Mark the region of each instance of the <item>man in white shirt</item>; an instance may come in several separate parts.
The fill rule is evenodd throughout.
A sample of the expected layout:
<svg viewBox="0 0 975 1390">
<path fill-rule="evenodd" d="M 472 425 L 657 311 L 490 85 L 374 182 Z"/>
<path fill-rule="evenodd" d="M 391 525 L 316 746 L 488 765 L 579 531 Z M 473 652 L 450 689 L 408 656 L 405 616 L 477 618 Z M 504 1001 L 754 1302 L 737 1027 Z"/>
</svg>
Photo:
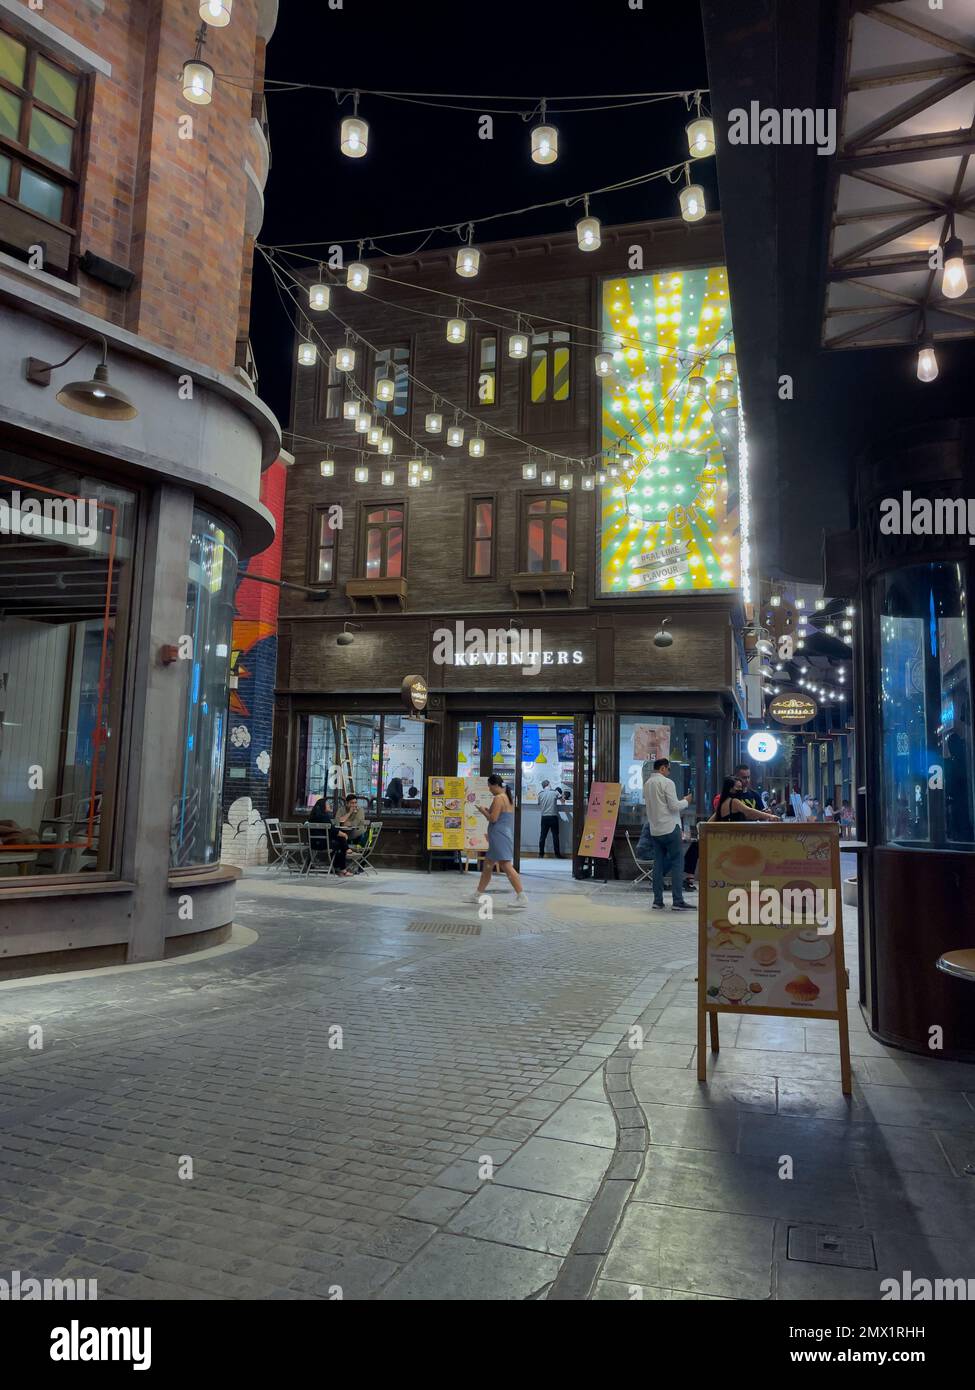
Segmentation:
<svg viewBox="0 0 975 1390">
<path fill-rule="evenodd" d="M 693 910 L 683 899 L 683 849 L 681 823 L 681 812 L 689 806 L 689 798 L 678 799 L 673 781 L 669 778 L 670 762 L 665 757 L 654 761 L 652 774 L 644 784 L 644 797 L 654 854 L 653 887 L 653 907 L 664 908 L 663 885 L 667 873 L 671 875 L 673 911 Z"/>
</svg>

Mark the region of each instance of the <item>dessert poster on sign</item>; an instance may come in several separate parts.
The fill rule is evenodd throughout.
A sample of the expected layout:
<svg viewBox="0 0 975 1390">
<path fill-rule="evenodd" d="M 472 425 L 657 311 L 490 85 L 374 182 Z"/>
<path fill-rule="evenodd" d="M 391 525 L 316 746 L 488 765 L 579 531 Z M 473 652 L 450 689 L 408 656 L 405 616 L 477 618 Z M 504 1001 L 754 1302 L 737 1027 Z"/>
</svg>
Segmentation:
<svg viewBox="0 0 975 1390">
<path fill-rule="evenodd" d="M 705 1015 L 710 1015 L 712 1051 L 718 1051 L 717 1015 L 721 1012 L 797 1016 L 836 1020 L 840 1030 L 840 1054 L 844 1093 L 849 1091 L 849 1060 L 846 1013 L 847 980 L 843 954 L 838 828 L 834 825 L 782 825 L 708 822 L 701 826 L 699 925 L 699 1080 L 706 1077 Z"/>
<path fill-rule="evenodd" d="M 619 810 L 622 784 L 618 782 L 594 782 L 591 786 L 585 822 L 578 850 L 579 857 L 608 858 L 611 851 Z"/>
<path fill-rule="evenodd" d="M 461 781 L 464 788 L 464 851 L 470 854 L 476 854 L 486 851 L 488 846 L 488 821 L 480 812 L 479 808 L 489 809 L 493 801 L 493 794 L 485 777 L 473 776 Z"/>
<path fill-rule="evenodd" d="M 490 807 L 493 797 L 485 777 L 473 776 L 468 778 L 454 777 L 428 777 L 427 850 L 454 850 L 473 856 L 487 849 L 487 821 L 477 808 L 482 806 L 486 809 Z"/>
</svg>

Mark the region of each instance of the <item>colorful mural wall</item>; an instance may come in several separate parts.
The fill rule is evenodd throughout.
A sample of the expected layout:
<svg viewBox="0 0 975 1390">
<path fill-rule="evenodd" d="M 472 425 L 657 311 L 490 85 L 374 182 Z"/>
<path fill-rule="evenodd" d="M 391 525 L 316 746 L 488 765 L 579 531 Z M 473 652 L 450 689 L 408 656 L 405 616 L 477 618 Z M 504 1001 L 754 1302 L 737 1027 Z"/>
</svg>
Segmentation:
<svg viewBox="0 0 975 1390">
<path fill-rule="evenodd" d="M 281 571 L 281 536 L 288 465 L 280 458 L 263 475 L 259 500 L 275 515 L 276 537 L 270 548 L 246 562 L 238 579 L 232 635 L 231 672 L 237 682 L 230 692 L 226 762 L 223 793 L 224 816 L 221 861 L 241 866 L 267 861 L 267 841 L 264 819 L 267 814 L 280 589 L 276 585 L 256 582 L 250 574 L 279 580 Z"/>
<path fill-rule="evenodd" d="M 612 356 L 611 368 L 603 377 L 601 449 L 601 589 L 603 597 L 669 590 L 739 589 L 742 542 L 739 495 L 739 418 L 736 362 L 726 272 L 720 265 L 605 280 L 602 287 L 602 348 Z"/>
</svg>

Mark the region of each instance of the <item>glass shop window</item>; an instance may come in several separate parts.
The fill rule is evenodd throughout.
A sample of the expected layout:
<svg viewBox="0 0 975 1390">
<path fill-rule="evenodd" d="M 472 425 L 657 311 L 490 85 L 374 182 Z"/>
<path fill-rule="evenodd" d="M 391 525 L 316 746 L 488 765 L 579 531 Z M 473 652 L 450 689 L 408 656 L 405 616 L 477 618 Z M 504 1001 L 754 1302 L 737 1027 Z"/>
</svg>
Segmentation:
<svg viewBox="0 0 975 1390">
<path fill-rule="evenodd" d="M 403 573 L 403 562 L 405 510 L 402 504 L 385 507 L 369 508 L 364 512 L 363 529 L 363 556 L 362 573 L 364 578 L 400 578 Z"/>
<path fill-rule="evenodd" d="M 564 497 L 537 496 L 524 498 L 524 573 L 568 573 L 569 500 Z"/>
<path fill-rule="evenodd" d="M 472 346 L 472 375 L 470 395 L 470 405 L 475 408 L 484 408 L 494 406 L 498 400 L 498 336 L 496 332 L 476 331 L 473 337 Z"/>
<path fill-rule="evenodd" d="M 295 812 L 308 812 L 322 796 L 331 803 L 333 814 L 341 807 L 346 795 L 353 791 L 368 818 L 380 820 L 387 815 L 419 817 L 423 802 L 423 761 L 425 725 L 404 715 L 356 714 L 301 715 L 298 739 L 298 773 Z"/>
<path fill-rule="evenodd" d="M 136 523 L 136 498 L 129 490 L 37 460 L 0 449 L 0 811 L 0 885 L 28 877 L 106 874 L 113 868 L 112 837 L 120 777 L 120 741 Z"/>
<path fill-rule="evenodd" d="M 685 829 L 711 816 L 712 800 L 719 790 L 717 758 L 717 725 L 714 719 L 647 714 L 619 717 L 619 776 L 622 786 L 619 827 L 639 833 L 646 818 L 643 787 L 653 770 L 653 762 L 662 756 L 671 760 L 670 776 L 679 798 L 684 798 L 691 787 L 693 801 L 682 818 Z"/>
<path fill-rule="evenodd" d="M 973 821 L 973 764 L 972 711 L 964 567 L 953 562 L 908 567 L 882 576 L 875 584 L 876 629 L 879 634 L 882 826 L 885 843 L 916 847 L 971 849 L 975 836 Z"/>
</svg>

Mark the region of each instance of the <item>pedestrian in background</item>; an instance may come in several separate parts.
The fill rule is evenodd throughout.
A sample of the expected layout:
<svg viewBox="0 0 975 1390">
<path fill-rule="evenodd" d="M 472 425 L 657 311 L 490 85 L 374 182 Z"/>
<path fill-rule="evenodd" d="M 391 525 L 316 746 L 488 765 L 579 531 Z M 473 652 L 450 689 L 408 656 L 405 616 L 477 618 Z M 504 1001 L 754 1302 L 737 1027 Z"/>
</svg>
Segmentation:
<svg viewBox="0 0 975 1390">
<path fill-rule="evenodd" d="M 661 758 L 654 761 L 652 774 L 644 785 L 644 797 L 653 846 L 654 861 L 653 880 L 653 907 L 664 908 L 663 887 L 665 877 L 670 873 L 672 892 L 672 911 L 693 910 L 683 899 L 683 848 L 681 824 L 681 814 L 690 804 L 690 797 L 678 799 L 673 781 L 669 777 L 670 759 Z"/>
</svg>

